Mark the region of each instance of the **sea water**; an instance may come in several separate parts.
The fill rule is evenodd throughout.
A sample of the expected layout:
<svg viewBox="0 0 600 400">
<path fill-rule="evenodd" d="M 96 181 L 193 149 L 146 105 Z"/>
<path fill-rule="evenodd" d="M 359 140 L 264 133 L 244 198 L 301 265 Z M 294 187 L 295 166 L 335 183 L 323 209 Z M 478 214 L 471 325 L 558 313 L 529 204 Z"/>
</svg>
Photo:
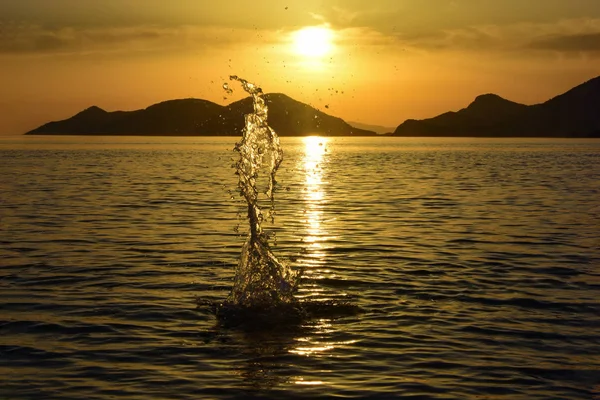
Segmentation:
<svg viewBox="0 0 600 400">
<path fill-rule="evenodd" d="M 238 160 L 234 138 L 53 137 L 16 136 L 0 138 L 0 398 L 122 399 L 275 398 L 317 398 L 339 396 L 354 398 L 497 399 L 589 399 L 597 397 L 600 365 L 600 234 L 600 142 L 594 140 L 403 138 L 281 138 L 286 157 L 278 172 L 279 189 L 275 197 L 276 220 L 268 227 L 278 239 L 269 242 L 276 256 L 305 271 L 296 298 L 321 300 L 351 297 L 365 312 L 356 316 L 311 319 L 294 329 L 245 331 L 222 326 L 208 309 L 196 307 L 195 296 L 222 302 L 230 293 L 244 242 L 246 221 L 232 217 L 248 208 L 238 200 L 238 180 L 230 165 Z"/>
</svg>

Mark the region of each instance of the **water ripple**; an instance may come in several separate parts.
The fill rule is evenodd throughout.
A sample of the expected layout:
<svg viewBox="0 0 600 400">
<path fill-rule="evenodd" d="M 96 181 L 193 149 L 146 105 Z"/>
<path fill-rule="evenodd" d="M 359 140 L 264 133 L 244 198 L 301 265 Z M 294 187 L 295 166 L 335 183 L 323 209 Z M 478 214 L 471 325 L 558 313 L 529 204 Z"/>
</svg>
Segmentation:
<svg viewBox="0 0 600 400">
<path fill-rule="evenodd" d="M 276 224 L 266 227 L 277 235 L 276 254 L 294 266 L 304 268 L 304 276 L 298 296 L 306 300 L 349 300 L 363 308 L 363 314 L 336 318 L 317 318 L 295 327 L 249 331 L 219 325 L 209 309 L 197 306 L 196 298 L 217 302 L 227 297 L 245 233 L 234 231 L 245 206 L 236 200 L 236 181 L 229 164 L 234 140 L 215 138 L 152 139 L 158 142 L 133 143 L 131 138 L 92 144 L 70 137 L 34 149 L 0 149 L 0 175 L 20 177 L 1 182 L 0 265 L 0 374 L 3 378 L 1 398 L 122 399 L 272 398 L 543 399 L 589 399 L 600 392 L 600 303 L 600 257 L 598 197 L 600 190 L 600 148 L 596 142 L 440 139 L 328 139 L 317 164 L 302 139 L 283 140 L 286 157 L 280 172 Z"/>
</svg>

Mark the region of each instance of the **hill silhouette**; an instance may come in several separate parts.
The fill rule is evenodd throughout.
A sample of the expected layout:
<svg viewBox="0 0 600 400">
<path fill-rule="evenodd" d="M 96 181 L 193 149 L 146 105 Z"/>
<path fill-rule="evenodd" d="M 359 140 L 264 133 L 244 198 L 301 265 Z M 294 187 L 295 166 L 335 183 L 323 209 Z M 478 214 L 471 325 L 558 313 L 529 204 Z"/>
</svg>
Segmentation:
<svg viewBox="0 0 600 400">
<path fill-rule="evenodd" d="M 421 120 L 407 120 L 396 128 L 392 136 L 434 136 L 445 137 L 454 136 L 477 137 L 570 137 L 575 138 L 600 137 L 600 77 L 597 77 L 541 104 L 529 106 L 510 101 L 493 94 L 479 95 L 468 107 L 455 112 L 448 112 L 432 118 Z"/>
<path fill-rule="evenodd" d="M 226 106 L 222 106 L 206 100 L 196 99 L 183 99 L 167 101 L 152 105 L 142 110 L 108 112 L 94 105 L 67 119 L 48 123 L 26 133 L 30 135 L 135 135 L 160 136 L 239 136 L 244 125 L 244 115 L 253 111 L 253 100 L 249 97 Z M 326 136 L 374 136 L 375 132 L 353 127 L 341 119 L 324 113 L 306 104 L 297 101 L 283 94 L 276 93 L 264 95 L 269 108 L 268 123 L 281 136 L 303 136 L 315 134 Z"/>
<path fill-rule="evenodd" d="M 391 127 L 379 125 L 367 124 L 359 122 L 353 121 L 347 121 L 347 123 L 354 127 L 361 129 L 363 129 L 373 131 L 380 135 L 387 134 L 391 134 L 395 129 L 395 127 Z"/>
<path fill-rule="evenodd" d="M 567 137 L 580 138 L 589 137 L 600 138 L 600 77 L 597 77 L 543 103 L 529 106 L 513 102 L 494 94 L 479 95 L 468 107 L 455 112 L 447 112 L 432 118 L 421 120 L 408 119 L 396 128 L 391 136 L 540 137 Z M 92 106 L 65 120 L 50 122 L 26 133 L 30 135 L 129 135 L 164 136 L 239 136 L 243 127 L 245 114 L 252 112 L 252 101 L 249 97 L 225 106 L 201 99 L 187 99 L 171 100 L 152 105 L 142 110 L 108 112 L 96 106 Z M 280 93 L 264 95 L 269 109 L 268 123 L 282 136 L 303 136 L 315 134 L 326 136 L 372 136 L 377 134 L 364 126 L 354 127 L 339 118 L 334 117 Z"/>
</svg>

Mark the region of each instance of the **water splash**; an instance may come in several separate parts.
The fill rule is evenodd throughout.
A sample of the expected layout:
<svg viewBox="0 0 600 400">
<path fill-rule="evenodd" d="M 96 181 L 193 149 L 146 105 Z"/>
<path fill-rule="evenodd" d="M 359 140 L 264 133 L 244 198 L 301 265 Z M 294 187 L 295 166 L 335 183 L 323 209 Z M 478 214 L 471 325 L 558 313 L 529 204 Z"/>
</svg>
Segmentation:
<svg viewBox="0 0 600 400">
<path fill-rule="evenodd" d="M 270 201 L 267 217 L 274 218 L 274 197 L 277 171 L 283 159 L 283 154 L 277 134 L 267 123 L 268 110 L 261 88 L 232 74 L 229 80 L 239 82 L 247 93 L 251 95 L 253 102 L 253 112 L 245 116 L 245 123 L 242 140 L 236 144 L 235 149 L 241 156 L 235 166 L 238 177 L 238 190 L 247 203 L 249 227 L 249 233 L 243 248 L 235 275 L 233 288 L 227 299 L 229 305 L 251 308 L 269 308 L 285 305 L 290 305 L 296 302 L 294 297 L 300 278 L 300 273 L 276 258 L 269 245 L 267 233 L 261 228 L 264 217 L 259 201 L 260 187 L 266 182 L 266 196 Z M 229 94 L 231 90 L 227 83 L 222 86 Z"/>
<path fill-rule="evenodd" d="M 274 214 L 274 196 L 276 185 L 276 173 L 283 159 L 283 154 L 277 134 L 267 123 L 268 110 L 261 88 L 232 74 L 229 80 L 239 82 L 245 91 L 251 95 L 253 103 L 253 112 L 246 115 L 242 140 L 234 147 L 240 156 L 236 166 L 239 194 L 246 200 L 249 226 L 249 233 L 243 248 L 235 275 L 233 288 L 225 301 L 220 302 L 199 298 L 195 299 L 199 307 L 210 307 L 218 318 L 220 324 L 252 330 L 276 329 L 286 329 L 290 327 L 299 327 L 306 319 L 356 315 L 362 312 L 361 308 L 343 299 L 333 299 L 314 301 L 305 299 L 297 300 L 295 296 L 302 273 L 291 268 L 276 258 L 269 245 L 268 236 L 261 226 L 264 219 L 263 211 L 259 204 L 259 196 L 270 201 L 267 216 L 272 219 Z M 222 86 L 229 95 L 233 91 L 227 83 Z M 267 188 L 262 193 L 258 188 Z"/>
</svg>

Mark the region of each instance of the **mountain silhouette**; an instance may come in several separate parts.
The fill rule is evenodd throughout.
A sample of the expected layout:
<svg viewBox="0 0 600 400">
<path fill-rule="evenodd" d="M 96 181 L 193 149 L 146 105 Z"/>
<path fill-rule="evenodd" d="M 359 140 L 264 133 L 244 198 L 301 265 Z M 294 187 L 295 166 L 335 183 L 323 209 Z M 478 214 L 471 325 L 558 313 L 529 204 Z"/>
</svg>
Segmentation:
<svg viewBox="0 0 600 400">
<path fill-rule="evenodd" d="M 25 134 L 32 135 L 136 135 L 159 136 L 239 136 L 244 125 L 244 115 L 253 112 L 253 100 L 249 97 L 225 106 L 201 99 L 183 99 L 167 101 L 152 105 L 142 110 L 108 112 L 94 105 L 68 119 L 47 123 Z M 266 103 L 269 108 L 268 123 L 281 136 L 305 136 L 315 134 L 326 136 L 374 136 L 375 132 L 353 127 L 341 119 L 324 113 L 306 104 L 297 101 L 283 94 L 265 94 Z"/>
<path fill-rule="evenodd" d="M 347 123 L 354 127 L 361 129 L 363 129 L 373 131 L 381 135 L 384 134 L 389 134 L 395 130 L 395 128 L 394 127 L 390 127 L 378 125 L 368 124 L 363 123 L 354 121 L 347 121 Z"/>
<path fill-rule="evenodd" d="M 477 137 L 571 137 L 576 138 L 593 137 L 600 138 L 600 77 L 597 77 L 541 104 L 528 106 L 510 101 L 493 94 L 479 95 L 468 107 L 455 112 L 448 112 L 432 118 L 421 120 L 407 120 L 396 128 L 392 136 L 434 136 L 445 137 L 454 136 Z"/>
</svg>

